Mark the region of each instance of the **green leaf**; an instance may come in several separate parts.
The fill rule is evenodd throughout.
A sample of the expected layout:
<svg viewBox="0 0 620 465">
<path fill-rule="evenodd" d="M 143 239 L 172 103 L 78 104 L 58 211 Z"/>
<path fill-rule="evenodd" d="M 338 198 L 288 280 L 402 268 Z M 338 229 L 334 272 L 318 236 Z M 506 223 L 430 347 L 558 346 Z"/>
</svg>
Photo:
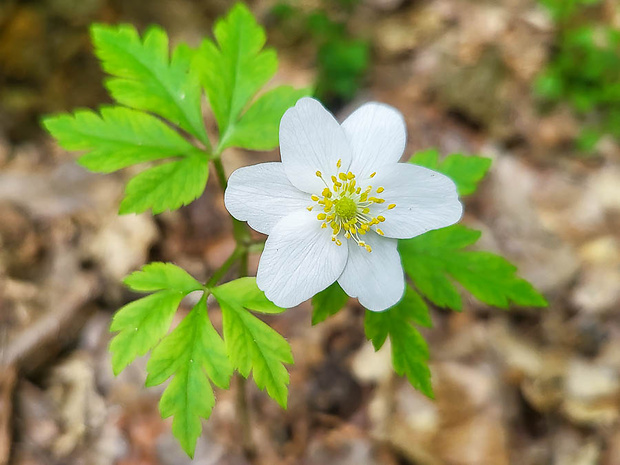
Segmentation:
<svg viewBox="0 0 620 465">
<path fill-rule="evenodd" d="M 221 140 L 219 145 L 221 149 L 234 146 L 252 150 L 271 150 L 279 145 L 279 127 L 280 121 L 286 110 L 291 107 L 301 98 L 311 94 L 310 89 L 295 89 L 289 86 L 280 86 L 263 94 L 241 117 L 238 122 L 232 125 L 226 133 L 226 138 Z"/>
<path fill-rule="evenodd" d="M 228 388 L 233 371 L 222 339 L 212 325 L 208 317 L 204 296 L 171 334 L 164 338 L 154 350 L 147 366 L 148 376 L 146 382 L 146 386 L 154 386 L 162 383 L 170 377 L 175 376 L 162 395 L 160 403 L 160 411 L 163 418 L 174 416 L 172 428 L 174 434 L 187 454 L 193 458 L 196 442 L 202 431 L 201 418 L 209 419 L 215 400 L 210 381 L 221 388 Z"/>
<path fill-rule="evenodd" d="M 537 292 L 531 284 L 516 275 L 517 268 L 500 256 L 486 252 L 460 250 L 476 242 L 480 233 L 459 224 L 432 232 L 411 239 L 399 241 L 399 249 L 404 269 L 420 292 L 427 298 L 438 306 L 461 310 L 462 304 L 459 294 L 453 283 L 453 279 L 460 283 L 479 300 L 492 306 L 508 308 L 511 303 L 524 306 L 542 307 L 548 305 L 543 296 Z"/>
<path fill-rule="evenodd" d="M 439 152 L 435 149 L 430 149 L 425 151 L 416 153 L 409 162 L 443 173 L 452 179 L 456 184 L 458 189 L 459 195 L 463 196 L 473 194 L 476 190 L 480 181 L 484 178 L 490 167 L 492 162 L 490 158 L 475 156 L 467 156 L 460 154 L 452 154 L 448 156 L 440 163 L 439 160 Z"/>
<path fill-rule="evenodd" d="M 224 300 L 260 313 L 273 314 L 283 313 L 285 309 L 277 306 L 267 299 L 263 291 L 258 288 L 255 277 L 243 277 L 219 286 L 213 291 L 217 298 Z"/>
<path fill-rule="evenodd" d="M 324 321 L 329 317 L 334 315 L 344 307 L 348 301 L 349 297 L 342 289 L 338 283 L 335 282 L 324 290 L 315 295 L 312 299 L 312 305 L 313 309 L 312 318 L 312 325 L 315 325 Z"/>
<path fill-rule="evenodd" d="M 150 292 L 167 289 L 182 292 L 186 294 L 193 291 L 202 290 L 204 287 L 183 269 L 171 263 L 153 262 L 142 267 L 142 269 L 131 274 L 124 279 L 124 284 L 134 291 L 143 292 Z"/>
<path fill-rule="evenodd" d="M 169 46 L 167 34 L 161 28 L 152 27 L 147 30 L 142 40 L 133 26 L 129 25 L 108 26 L 101 24 L 96 24 L 91 27 L 91 34 L 97 57 L 101 60 L 104 71 L 113 76 L 107 80 L 106 86 L 114 99 L 121 104 L 140 110 L 152 112 L 165 118 L 194 136 L 209 147 L 209 143 L 204 124 L 200 107 L 201 97 L 200 84 L 195 74 L 190 72 L 190 65 L 194 52 L 184 44 L 177 46 L 169 59 Z"/>
<path fill-rule="evenodd" d="M 116 376 L 138 356 L 144 355 L 157 344 L 169 329 L 173 316 L 185 293 L 172 290 L 164 290 L 127 304 L 116 313 L 113 319 L 110 330 L 114 332 L 120 332 L 111 340 L 110 349 L 112 353 L 112 362 L 113 370 Z"/>
<path fill-rule="evenodd" d="M 254 316 L 230 296 L 226 291 L 222 293 L 221 286 L 212 290 L 222 309 L 224 334 L 228 356 L 237 370 L 247 379 L 251 370 L 256 384 L 261 389 L 266 389 L 268 394 L 285 409 L 287 404 L 289 375 L 283 363 L 294 363 L 290 347 L 285 339 L 269 326 Z"/>
<path fill-rule="evenodd" d="M 426 342 L 412 324 L 417 323 L 427 327 L 432 324 L 428 312 L 428 308 L 421 297 L 412 288 L 407 288 L 405 296 L 397 305 L 383 312 L 366 311 L 364 327 L 367 338 L 372 342 L 375 350 L 379 350 L 389 335 L 391 346 L 393 366 L 397 374 L 407 377 L 410 383 L 417 389 L 429 397 L 433 398 L 431 379 L 431 374 L 428 366 L 429 352 Z"/>
<path fill-rule="evenodd" d="M 278 64 L 276 54 L 273 50 L 262 50 L 266 40 L 265 31 L 256 21 L 249 8 L 238 2 L 230 11 L 227 16 L 217 21 L 213 29 L 217 44 L 207 38 L 203 41 L 194 59 L 194 65 L 207 94 L 213 112 L 218 124 L 220 135 L 220 148 L 229 137 L 228 132 L 232 130 L 243 110 L 251 99 L 264 84 L 275 74 Z"/>
<path fill-rule="evenodd" d="M 208 162 L 203 152 L 197 151 L 178 160 L 162 164 L 142 172 L 129 181 L 127 185 L 124 198 L 120 204 L 119 214 L 136 213 L 141 213 L 149 209 L 155 214 L 168 210 L 174 210 L 190 203 L 201 195 L 205 188 L 208 176 Z"/>
<path fill-rule="evenodd" d="M 124 107 L 102 107 L 100 111 L 101 115 L 89 110 L 78 110 L 73 115 L 64 114 L 48 117 L 43 120 L 43 124 L 65 150 L 81 150 L 89 152 L 79 158 L 79 163 L 91 171 L 109 173 L 136 164 L 182 155 L 194 150 L 193 146 L 176 132 L 154 116 Z"/>
</svg>

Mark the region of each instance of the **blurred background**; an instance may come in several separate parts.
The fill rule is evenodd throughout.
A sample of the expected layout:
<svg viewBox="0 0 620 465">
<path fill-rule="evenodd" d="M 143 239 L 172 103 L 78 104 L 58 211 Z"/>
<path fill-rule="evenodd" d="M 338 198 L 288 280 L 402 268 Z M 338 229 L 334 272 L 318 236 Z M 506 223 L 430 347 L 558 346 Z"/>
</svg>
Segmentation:
<svg viewBox="0 0 620 465">
<path fill-rule="evenodd" d="M 467 201 L 465 223 L 484 232 L 480 247 L 506 255 L 550 299 L 549 309 L 500 311 L 467 299 L 462 314 L 433 309 L 434 328 L 423 332 L 431 347 L 435 401 L 428 400 L 392 373 L 388 349 L 375 354 L 363 335 L 363 311 L 356 303 L 313 329 L 308 303 L 268 321 L 292 343 L 294 357 L 288 412 L 248 383 L 256 464 L 431 465 L 620 465 L 620 7 L 616 0 L 257 0 L 248 3 L 268 32 L 268 43 L 279 51 L 280 67 L 276 81 L 300 86 L 315 85 L 317 94 L 341 119 L 368 99 L 395 105 L 406 117 L 409 134 L 407 154 L 426 148 L 488 156 L 495 161 L 479 192 Z M 174 261 L 202 281 L 233 251 L 234 243 L 217 182 L 212 177 L 204 195 L 189 206 L 170 214 L 117 216 L 125 175 L 92 175 L 81 168 L 40 129 L 39 118 L 45 114 L 109 102 L 87 32 L 91 22 L 130 22 L 141 28 L 156 22 L 168 31 L 172 41 L 196 45 L 233 2 L 215 0 L 0 0 L 0 464 L 173 465 L 190 464 L 156 410 L 161 388 L 144 389 L 145 359 L 138 360 L 117 378 L 112 375 L 107 348 L 111 315 L 135 297 L 119 284 L 123 276 L 151 260 Z M 197 447 L 196 464 L 241 465 L 251 463 L 242 453 L 234 387 L 218 394 L 218 402 Z M 279 157 L 277 151 L 265 154 L 229 150 L 224 157 L 227 169 Z"/>
</svg>

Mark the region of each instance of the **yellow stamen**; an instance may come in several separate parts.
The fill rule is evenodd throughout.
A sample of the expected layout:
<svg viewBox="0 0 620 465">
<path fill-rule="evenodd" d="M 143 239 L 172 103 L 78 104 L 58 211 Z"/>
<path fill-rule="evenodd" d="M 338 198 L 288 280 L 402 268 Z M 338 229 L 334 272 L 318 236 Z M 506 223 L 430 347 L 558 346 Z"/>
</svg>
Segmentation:
<svg viewBox="0 0 620 465">
<path fill-rule="evenodd" d="M 322 174 L 321 171 L 319 171 L 317 170 L 315 174 L 316 174 L 316 176 L 320 178 L 321 176 L 322 178 Z"/>
<path fill-rule="evenodd" d="M 325 220 L 325 219 L 327 215 L 325 213 L 321 213 L 317 215 L 317 219 L 321 220 Z"/>
<path fill-rule="evenodd" d="M 380 188 L 377 188 L 376 192 L 378 193 L 382 193 L 384 190 L 384 188 L 382 187 L 378 187 Z"/>
<path fill-rule="evenodd" d="M 396 204 L 391 204 L 386 208 L 389 210 L 390 210 L 396 207 Z"/>
<path fill-rule="evenodd" d="M 376 232 L 382 236 L 384 236 L 384 232 L 380 229 L 378 228 L 377 227 Z"/>
</svg>

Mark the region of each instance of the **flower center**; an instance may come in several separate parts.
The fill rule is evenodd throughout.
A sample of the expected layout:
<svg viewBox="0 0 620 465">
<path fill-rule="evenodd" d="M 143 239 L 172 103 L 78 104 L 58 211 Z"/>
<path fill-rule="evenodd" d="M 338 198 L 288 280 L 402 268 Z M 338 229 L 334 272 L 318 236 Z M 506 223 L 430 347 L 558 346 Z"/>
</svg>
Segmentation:
<svg viewBox="0 0 620 465">
<path fill-rule="evenodd" d="M 334 201 L 334 208 L 336 216 L 340 217 L 346 221 L 353 219 L 356 215 L 357 211 L 357 206 L 356 202 L 352 199 L 348 197 L 343 197 Z"/>
<path fill-rule="evenodd" d="M 326 186 L 320 195 L 312 195 L 311 199 L 316 203 L 307 207 L 310 212 L 315 208 L 324 210 L 317 215 L 317 219 L 322 222 L 321 228 L 331 227 L 332 231 L 332 240 L 337 246 L 342 246 L 341 235 L 346 239 L 351 239 L 371 253 L 372 248 L 362 240 L 361 236 L 365 235 L 371 228 L 380 235 L 384 235 L 383 231 L 375 226 L 386 220 L 380 213 L 394 208 L 396 204 L 390 204 L 376 216 L 370 216 L 371 205 L 385 203 L 384 199 L 373 195 L 373 189 L 376 194 L 380 194 L 384 191 L 384 187 L 373 188 L 370 184 L 364 189 L 357 185 L 356 175 L 349 171 L 345 173 L 339 171 L 341 167 L 341 160 L 337 161 L 338 174 L 331 177 L 331 188 L 319 170 L 315 175 L 320 178 Z M 372 173 L 369 178 L 373 178 L 377 173 Z"/>
</svg>

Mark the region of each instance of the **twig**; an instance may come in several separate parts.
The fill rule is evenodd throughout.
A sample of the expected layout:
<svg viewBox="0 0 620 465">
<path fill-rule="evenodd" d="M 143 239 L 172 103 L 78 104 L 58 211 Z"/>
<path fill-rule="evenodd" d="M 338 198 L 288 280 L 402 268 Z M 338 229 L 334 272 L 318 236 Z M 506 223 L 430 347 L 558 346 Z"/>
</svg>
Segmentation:
<svg viewBox="0 0 620 465">
<path fill-rule="evenodd" d="M 0 465 L 8 465 L 11 451 L 12 429 L 11 425 L 12 407 L 12 400 L 16 377 L 16 368 L 12 365 L 0 366 Z"/>
</svg>

